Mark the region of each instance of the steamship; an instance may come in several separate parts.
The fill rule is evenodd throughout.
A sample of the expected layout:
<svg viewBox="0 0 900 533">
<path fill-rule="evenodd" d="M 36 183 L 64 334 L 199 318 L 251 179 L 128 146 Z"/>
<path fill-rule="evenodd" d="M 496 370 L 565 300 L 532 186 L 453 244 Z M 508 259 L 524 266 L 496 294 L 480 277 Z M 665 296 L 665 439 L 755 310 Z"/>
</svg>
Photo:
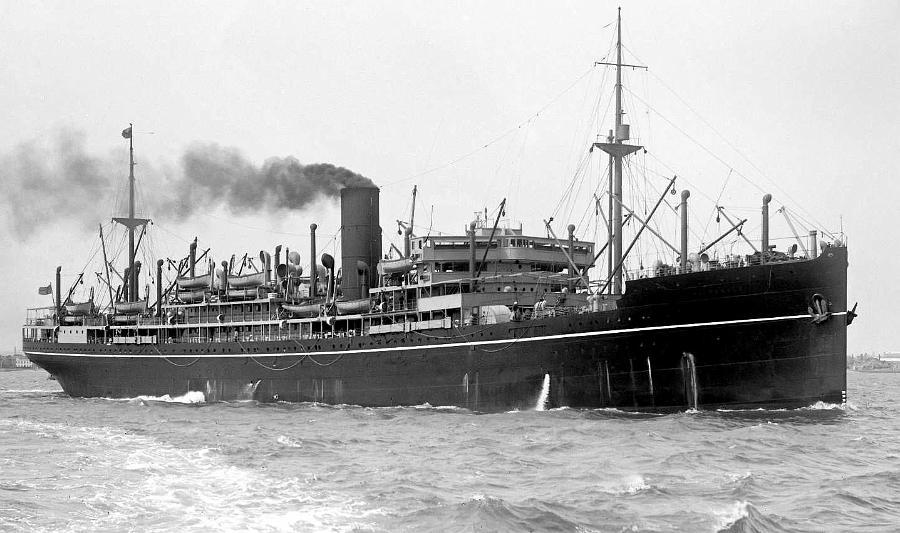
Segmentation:
<svg viewBox="0 0 900 533">
<path fill-rule="evenodd" d="M 135 232 L 149 222 L 134 216 L 134 147 L 130 127 L 127 131 L 131 156 L 129 216 L 114 219 L 128 230 L 128 262 L 121 287 L 106 310 L 64 296 L 57 267 L 54 306 L 30 310 L 23 329 L 23 351 L 71 396 L 119 398 L 178 396 L 201 392 L 205 401 L 314 402 L 368 406 L 457 406 L 480 412 L 559 407 L 665 411 L 692 409 L 793 408 L 820 402 L 841 403 L 846 399 L 846 328 L 856 314 L 846 304 L 847 247 L 839 240 L 819 240 L 815 230 L 788 253 L 776 252 L 769 242 L 769 194 L 762 199 L 762 236 L 746 255 L 709 256 L 709 247 L 692 248 L 687 238 L 688 191 L 681 191 L 682 240 L 673 265 L 659 263 L 637 274 L 625 272 L 624 262 L 664 198 L 675 185 L 673 177 L 646 220 L 627 214 L 641 224 L 633 242 L 623 242 L 622 164 L 640 146 L 631 144 L 621 105 L 621 33 L 619 29 L 617 72 L 615 126 L 607 140 L 592 147 L 608 155 L 610 164 L 609 232 L 604 246 L 576 238 L 573 224 L 558 238 L 548 220 L 542 236 L 499 224 L 503 204 L 494 220 L 479 216 L 457 235 L 415 235 L 410 221 L 404 233 L 404 250 L 391 258 L 383 254 L 378 187 L 347 187 L 340 191 L 340 260 L 316 250 L 316 223 L 310 226 L 311 247 L 306 265 L 297 251 L 277 247 L 236 265 L 233 260 L 215 264 L 193 241 L 170 283 L 164 279 L 165 260 L 156 261 L 155 300 L 138 292 L 141 265 L 136 259 Z M 589 279 L 604 251 L 609 259 L 599 280 Z M 741 234 L 739 221 L 727 233 Z"/>
</svg>

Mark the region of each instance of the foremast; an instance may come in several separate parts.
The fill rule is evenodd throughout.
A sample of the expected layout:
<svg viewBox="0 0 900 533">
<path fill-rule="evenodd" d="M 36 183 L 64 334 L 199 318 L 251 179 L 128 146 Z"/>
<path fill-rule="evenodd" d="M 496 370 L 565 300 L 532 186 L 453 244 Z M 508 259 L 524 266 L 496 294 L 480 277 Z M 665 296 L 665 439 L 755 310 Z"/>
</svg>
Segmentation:
<svg viewBox="0 0 900 533">
<path fill-rule="evenodd" d="M 605 143 L 596 142 L 593 146 L 602 150 L 610 155 L 612 171 L 610 190 L 612 201 L 610 232 L 611 250 L 610 272 L 608 274 L 612 279 L 611 294 L 623 294 L 623 243 L 622 238 L 623 226 L 622 203 L 623 199 L 622 188 L 622 162 L 625 157 L 643 147 L 623 143 L 630 138 L 630 126 L 623 123 L 622 92 L 622 67 L 639 68 L 647 68 L 643 66 L 622 63 L 621 14 L 621 8 L 619 8 L 617 19 L 616 63 L 600 62 L 595 62 L 595 65 L 616 66 L 616 74 L 615 97 L 616 102 L 615 119 L 615 129 Z"/>
<path fill-rule="evenodd" d="M 129 261 L 126 280 L 127 292 L 124 296 L 124 300 L 133 302 L 138 300 L 138 273 L 135 268 L 136 249 L 134 240 L 136 227 L 144 227 L 150 219 L 135 218 L 135 185 L 133 135 L 133 123 L 130 123 L 128 128 L 122 131 L 122 136 L 129 140 L 129 208 L 128 217 L 116 217 L 112 220 L 128 228 L 128 255 Z"/>
</svg>

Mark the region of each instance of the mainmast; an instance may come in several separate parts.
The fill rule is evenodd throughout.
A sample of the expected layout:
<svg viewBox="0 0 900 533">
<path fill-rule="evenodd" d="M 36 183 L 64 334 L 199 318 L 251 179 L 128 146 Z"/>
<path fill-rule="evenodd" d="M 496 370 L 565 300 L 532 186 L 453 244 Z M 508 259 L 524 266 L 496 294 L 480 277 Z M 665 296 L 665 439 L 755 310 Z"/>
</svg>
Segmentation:
<svg viewBox="0 0 900 533">
<path fill-rule="evenodd" d="M 138 274 L 135 268 L 135 260 L 136 250 L 134 240 L 134 228 L 146 225 L 149 219 L 145 219 L 135 218 L 135 186 L 133 138 L 133 123 L 130 123 L 128 128 L 122 131 L 122 136 L 129 140 L 129 210 L 127 218 L 119 217 L 113 218 L 113 221 L 128 227 L 128 255 L 129 259 L 128 270 L 128 279 L 126 282 L 128 287 L 128 291 L 125 297 L 127 301 L 138 301 Z"/>
<path fill-rule="evenodd" d="M 594 143 L 595 147 L 599 148 L 610 155 L 613 161 L 613 176 L 611 182 L 611 195 L 613 199 L 610 230 L 612 245 L 610 265 L 617 265 L 612 285 L 612 294 L 621 294 L 623 287 L 623 269 L 621 265 L 623 252 L 622 241 L 623 226 L 622 205 L 623 198 L 622 191 L 622 162 L 625 157 L 642 148 L 642 146 L 625 144 L 622 142 L 630 139 L 630 126 L 623 123 L 622 92 L 622 67 L 641 68 L 647 69 L 643 66 L 622 64 L 621 15 L 621 8 L 619 8 L 617 20 L 617 54 L 616 63 L 595 62 L 595 65 L 607 65 L 616 67 L 616 74 L 615 97 L 616 101 L 614 137 L 609 138 L 607 143 Z"/>
</svg>

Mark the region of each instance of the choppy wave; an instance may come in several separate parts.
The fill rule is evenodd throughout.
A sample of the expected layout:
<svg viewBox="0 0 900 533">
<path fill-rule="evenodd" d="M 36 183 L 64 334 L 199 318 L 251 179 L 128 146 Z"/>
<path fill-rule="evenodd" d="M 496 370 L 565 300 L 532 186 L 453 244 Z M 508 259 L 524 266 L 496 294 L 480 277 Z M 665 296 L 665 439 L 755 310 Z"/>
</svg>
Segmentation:
<svg viewBox="0 0 900 533">
<path fill-rule="evenodd" d="M 743 501 L 738 501 L 716 513 L 717 523 L 714 531 L 722 533 L 774 533 L 790 531 L 781 524 L 779 519 L 765 515 L 749 502 Z"/>
<path fill-rule="evenodd" d="M 621 478 L 611 478 L 598 483 L 598 488 L 602 491 L 614 495 L 632 495 L 652 489 L 647 483 L 643 476 L 636 474 L 632 474 Z"/>
<path fill-rule="evenodd" d="M 367 518 L 383 512 L 359 501 L 315 488 L 302 478 L 290 474 L 273 476 L 224 461 L 214 448 L 178 448 L 146 435 L 139 435 L 109 427 L 75 427 L 64 424 L 44 423 L 27 420 L 1 420 L 0 430 L 10 430 L 55 443 L 65 443 L 65 451 L 57 452 L 60 481 L 82 488 L 89 477 L 94 480 L 90 491 L 81 495 L 81 524 L 75 523 L 65 529 L 86 531 L 132 529 L 136 521 L 146 525 L 137 529 L 150 529 L 163 516 L 166 530 L 188 529 L 233 531 L 284 530 L 346 531 L 358 526 L 365 526 Z M 0 520 L 0 530 L 16 522 L 28 523 L 36 517 L 20 516 Z M 41 489 L 34 484 L 22 490 Z"/>
<path fill-rule="evenodd" d="M 435 531 L 458 532 L 485 531 L 573 531 L 586 533 L 596 531 L 589 526 L 577 523 L 558 514 L 539 501 L 530 500 L 517 505 L 499 498 L 478 493 L 460 502 L 430 506 L 404 517 L 396 525 L 412 531 Z"/>
<path fill-rule="evenodd" d="M 849 394 L 854 404 L 813 404 L 808 408 L 662 414 L 568 408 L 483 415 L 463 409 L 429 406 L 375 408 L 345 405 L 202 401 L 198 395 L 106 401 L 67 398 L 38 376 L 23 382 L 0 382 L 0 531 L 287 531 L 726 531 L 894 531 L 900 518 L 900 476 L 896 467 L 900 387 L 900 375 L 851 374 Z"/>
</svg>

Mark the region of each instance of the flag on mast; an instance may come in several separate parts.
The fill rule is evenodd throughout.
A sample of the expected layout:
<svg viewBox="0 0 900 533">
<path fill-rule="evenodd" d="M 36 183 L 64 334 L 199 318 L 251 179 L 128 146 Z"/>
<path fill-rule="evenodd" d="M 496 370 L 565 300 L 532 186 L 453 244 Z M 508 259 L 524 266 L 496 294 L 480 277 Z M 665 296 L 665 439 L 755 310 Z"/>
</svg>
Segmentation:
<svg viewBox="0 0 900 533">
<path fill-rule="evenodd" d="M 130 125 L 129 127 L 123 130 L 122 133 L 123 138 L 124 138 L 128 139 L 132 137 L 132 128 Z"/>
<path fill-rule="evenodd" d="M 48 284 L 47 286 L 39 287 L 38 291 L 39 295 L 51 295 L 52 293 L 52 284 Z"/>
</svg>

